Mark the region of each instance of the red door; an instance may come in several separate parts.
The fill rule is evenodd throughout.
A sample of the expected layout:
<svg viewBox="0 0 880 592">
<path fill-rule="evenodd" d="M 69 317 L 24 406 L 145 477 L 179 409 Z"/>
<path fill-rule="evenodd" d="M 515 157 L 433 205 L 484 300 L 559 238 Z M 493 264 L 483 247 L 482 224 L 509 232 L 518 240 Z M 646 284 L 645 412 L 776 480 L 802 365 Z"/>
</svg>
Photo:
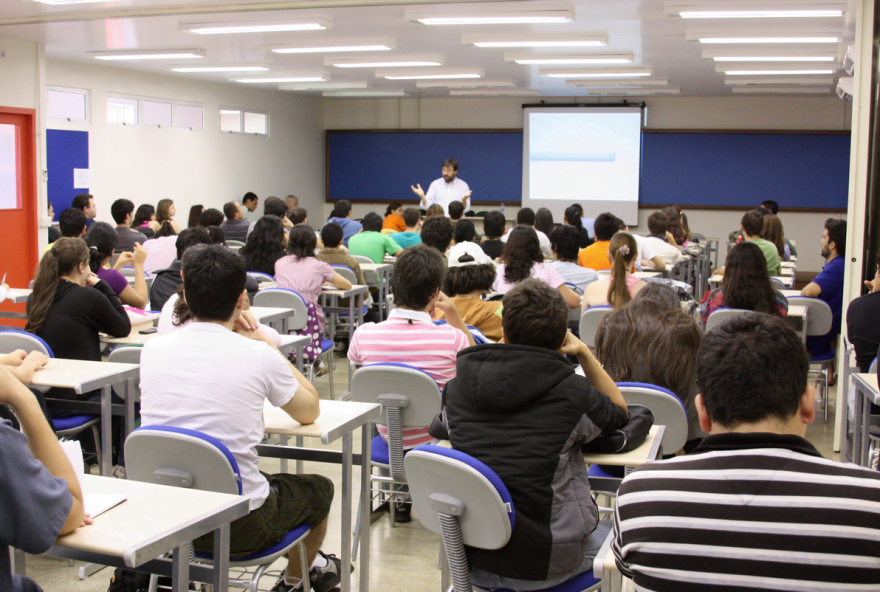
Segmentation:
<svg viewBox="0 0 880 592">
<path fill-rule="evenodd" d="M 6 273 L 6 283 L 12 288 L 26 289 L 33 276 L 38 260 L 36 146 L 35 110 L 8 108 L 0 106 L 0 262 L 0 278 Z M 1 312 L 24 312 L 25 304 L 13 304 L 7 300 L 0 307 Z M 23 322 L 11 322 L 3 318 L 2 323 L 23 326 Z"/>
</svg>

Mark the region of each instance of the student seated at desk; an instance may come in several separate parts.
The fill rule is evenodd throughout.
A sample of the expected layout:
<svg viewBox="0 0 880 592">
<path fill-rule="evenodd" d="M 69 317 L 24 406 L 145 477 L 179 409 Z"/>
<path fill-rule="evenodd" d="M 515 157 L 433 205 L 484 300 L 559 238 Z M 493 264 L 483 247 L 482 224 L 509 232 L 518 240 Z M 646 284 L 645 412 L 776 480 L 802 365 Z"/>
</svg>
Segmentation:
<svg viewBox="0 0 880 592">
<path fill-rule="evenodd" d="M 348 247 L 350 254 L 368 257 L 376 263 L 382 263 L 386 255 L 397 256 L 402 249 L 390 236 L 382 233 L 382 218 L 374 212 L 370 212 L 362 219 L 363 231 L 349 238 Z"/>
<path fill-rule="evenodd" d="M 705 336 L 697 357 L 696 378 L 700 393 L 695 400 L 702 428 L 710 434 L 691 454 L 643 465 L 625 478 L 618 491 L 612 549 L 622 574 L 633 579 L 637 590 L 664 592 L 712 591 L 851 590 L 880 590 L 880 529 L 876 510 L 880 496 L 880 474 L 873 470 L 825 459 L 804 437 L 815 416 L 813 386 L 808 384 L 809 358 L 800 338 L 777 316 L 746 312 L 713 329 Z"/>
<path fill-rule="evenodd" d="M 292 228 L 289 234 L 288 247 L 289 255 L 278 259 L 275 265 L 275 279 L 278 287 L 296 291 L 302 296 L 308 309 L 308 319 L 306 327 L 296 333 L 311 336 L 311 342 L 303 350 L 304 358 L 311 362 L 316 361 L 322 352 L 321 341 L 324 337 L 325 319 L 324 312 L 318 302 L 324 284 L 329 283 L 337 288 L 346 290 L 351 288 L 351 283 L 340 275 L 328 264 L 318 260 L 315 255 L 317 242 L 314 230 L 305 223 Z M 329 370 L 320 363 L 318 374 L 323 375 Z"/>
<path fill-rule="evenodd" d="M 583 211 L 581 207 L 576 204 L 567 208 L 564 213 L 563 221 L 564 225 L 573 227 L 577 231 L 579 240 L 579 248 L 583 249 L 591 245 L 594 239 L 590 235 L 588 231 L 584 226 L 582 217 Z"/>
<path fill-rule="evenodd" d="M 119 236 L 114 228 L 105 222 L 95 222 L 86 237 L 90 252 L 90 270 L 99 278 L 105 281 L 124 304 L 140 309 L 145 309 L 148 303 L 148 291 L 144 274 L 144 264 L 148 252 L 138 243 L 134 243 L 132 250 L 120 254 L 114 267 L 110 269 L 109 264 L 114 254 Z M 132 265 L 134 269 L 134 285 L 129 285 L 127 278 L 119 270 L 128 265 Z"/>
<path fill-rule="evenodd" d="M 475 327 L 490 339 L 497 342 L 501 339 L 503 304 L 499 301 L 483 301 L 482 296 L 491 291 L 496 275 L 495 267 L 487 255 L 480 251 L 476 257 L 466 252 L 456 253 L 457 244 L 450 252 L 449 265 L 443 283 L 443 291 L 452 301 L 459 311 L 464 323 Z M 443 319 L 445 315 L 441 312 L 437 318 Z"/>
<path fill-rule="evenodd" d="M 335 205 L 332 213 L 327 223 L 336 223 L 343 228 L 344 235 L 343 244 L 348 248 L 350 238 L 360 232 L 363 228 L 361 223 L 353 219 L 352 214 L 352 205 L 350 201 L 344 199 L 338 201 Z"/>
<path fill-rule="evenodd" d="M 263 216 L 254 224 L 253 231 L 249 236 L 246 245 L 240 249 L 239 253 L 244 259 L 246 271 L 259 272 L 274 276 L 276 262 L 287 254 L 285 244 L 287 238 L 281 219 L 275 216 Z"/>
<path fill-rule="evenodd" d="M 825 265 L 819 275 L 802 290 L 802 295 L 823 300 L 828 304 L 831 309 L 833 317 L 831 330 L 825 336 L 808 336 L 807 341 L 807 347 L 813 357 L 831 356 L 833 346 L 840 331 L 841 323 L 845 260 L 844 260 L 847 225 L 846 220 L 828 219 L 825 223 L 821 244 L 821 254 L 825 261 Z M 833 385 L 835 381 L 831 380 L 828 385 Z"/>
<path fill-rule="evenodd" d="M 177 253 L 176 248 L 177 234 L 171 224 L 166 221 L 160 227 L 153 235 L 151 239 L 146 241 L 143 245 L 147 252 L 147 256 L 144 266 L 144 271 L 152 275 L 159 271 L 167 268 L 173 263 Z"/>
<path fill-rule="evenodd" d="M 159 226 L 155 219 L 155 208 L 149 204 L 142 204 L 136 211 L 132 223 L 132 227 L 143 234 L 148 238 L 152 238 Z"/>
<path fill-rule="evenodd" d="M 13 429 L 7 421 L 0 420 L 0 525 L 0 590 L 16 592 L 41 592 L 41 588 L 31 579 L 11 573 L 10 556 L 12 547 L 35 555 L 48 551 L 59 536 L 68 534 L 81 525 L 91 524 L 91 519 L 84 514 L 83 495 L 76 474 L 52 429 L 47 422 L 34 395 L 16 379 L 4 365 L 0 364 L 0 405 L 10 405 L 20 423 L 21 431 Z"/>
<path fill-rule="evenodd" d="M 81 209 L 71 208 L 63 210 L 59 218 L 59 229 L 62 237 L 73 238 L 80 238 L 86 233 L 86 215 Z M 54 243 L 54 241 L 46 246 L 43 253 L 48 252 Z"/>
<path fill-rule="evenodd" d="M 596 219 L 594 225 L 595 241 L 585 248 L 581 249 L 578 254 L 578 264 L 583 267 L 597 271 L 612 269 L 608 257 L 608 252 L 611 239 L 620 229 L 621 221 L 611 213 L 606 212 L 599 215 Z"/>
<path fill-rule="evenodd" d="M 580 446 L 602 435 L 609 435 L 628 423 L 627 405 L 618 388 L 584 344 L 568 331 L 568 307 L 559 292 L 537 279 L 525 279 L 504 296 L 503 342 L 468 348 L 458 355 L 457 374 L 444 389 L 442 421 L 447 433 L 431 432 L 435 437 L 448 437 L 453 448 L 475 457 L 497 473 L 511 495 L 516 512 L 516 523 L 509 541 L 501 550 L 467 549 L 473 583 L 483 588 L 509 588 L 515 590 L 536 590 L 552 587 L 592 568 L 593 559 L 611 528 L 610 522 L 599 522 Z M 565 355 L 576 355 L 586 376 L 577 375 Z"/>
<path fill-rule="evenodd" d="M 246 272 L 241 257 L 221 245 L 203 246 L 185 261 L 184 295 L 193 322 L 171 334 L 155 337 L 145 344 L 141 359 L 142 425 L 163 425 L 197 430 L 217 438 L 230 449 L 238 464 L 242 477 L 242 494 L 250 499 L 250 514 L 231 523 L 230 551 L 233 555 L 248 554 L 274 545 L 294 527 L 307 522 L 313 529 L 305 541 L 313 563 L 311 584 L 315 590 L 328 590 L 339 583 L 340 561 L 317 550 L 323 540 L 333 493 L 333 482 L 319 475 L 266 474 L 259 472 L 256 448 L 263 436 L 263 411 L 265 400 L 287 412 L 294 420 L 307 425 L 319 417 L 319 398 L 314 388 L 260 331 L 234 330 L 247 298 L 245 288 Z M 288 554 L 288 569 L 272 590 L 282 592 L 296 589 L 293 581 L 302 574 L 297 549 Z M 193 541 L 196 550 L 213 550 L 213 532 Z"/>
<path fill-rule="evenodd" d="M 204 228 L 208 233 L 211 240 L 210 244 L 214 244 L 225 245 L 226 240 L 225 233 L 219 226 L 209 226 Z"/>
<path fill-rule="evenodd" d="M 438 216 L 429 216 L 423 221 L 421 233 L 422 244 L 435 249 L 440 253 L 445 267 L 448 262 L 446 253 L 453 242 L 454 229 L 450 220 L 442 215 Z"/>
<path fill-rule="evenodd" d="M 483 218 L 483 229 L 484 235 L 480 242 L 480 246 L 486 254 L 494 261 L 501 257 L 506 243 L 500 239 L 505 234 L 506 224 L 506 220 L 503 214 L 499 210 L 494 210 L 486 213 Z"/>
<path fill-rule="evenodd" d="M 405 230 L 388 235 L 402 248 L 406 248 L 417 244 L 421 244 L 422 240 L 419 233 L 422 225 L 421 218 L 421 212 L 416 207 L 409 207 L 404 210 L 402 215 L 405 225 Z"/>
<path fill-rule="evenodd" d="M 160 228 L 163 223 L 168 222 L 171 224 L 175 232 L 179 234 L 181 231 L 181 227 L 173 218 L 176 214 L 176 208 L 172 199 L 162 199 L 157 203 L 156 210 L 156 223 Z"/>
<path fill-rule="evenodd" d="M 134 244 L 142 244 L 147 240 L 147 236 L 135 229 L 131 227 L 133 219 L 134 205 L 130 200 L 124 199 L 120 199 L 113 202 L 111 206 L 111 214 L 117 225 L 116 230 L 119 237 L 119 241 L 116 246 L 117 253 L 134 251 Z"/>
<path fill-rule="evenodd" d="M 580 241 L 577 228 L 570 225 L 563 225 L 556 228 L 550 235 L 551 247 L 555 260 L 548 262 L 551 267 L 568 283 L 574 284 L 583 292 L 587 286 L 597 280 L 599 275 L 593 270 L 578 266 L 577 261 Z"/>
<path fill-rule="evenodd" d="M 324 226 L 322 233 L 323 246 L 316 256 L 318 260 L 331 265 L 343 265 L 350 268 L 355 273 L 357 280 L 356 285 L 366 285 L 366 281 L 363 275 L 359 262 L 348 254 L 342 245 L 343 233 L 342 227 L 335 223 L 329 223 Z M 368 307 L 373 307 L 372 293 L 378 293 L 378 287 L 370 287 L 371 294 L 365 294 L 364 305 Z M 365 318 L 366 322 L 374 321 L 376 316 L 372 310 L 367 313 Z M 340 298 L 339 307 L 349 307 L 349 298 Z"/>
<path fill-rule="evenodd" d="M 454 225 L 453 232 L 454 245 L 447 251 L 447 257 L 451 264 L 451 258 L 468 254 L 476 260 L 481 260 L 486 259 L 491 265 L 491 260 L 489 260 L 482 248 L 475 242 L 476 234 L 473 222 L 469 220 L 461 220 Z"/>
<path fill-rule="evenodd" d="M 878 257 L 874 279 L 863 282 L 870 292 L 855 299 L 850 302 L 847 311 L 847 334 L 849 341 L 854 346 L 857 364 L 861 373 L 867 373 L 880 347 L 880 306 L 880 257 Z"/>
<path fill-rule="evenodd" d="M 582 311 L 594 306 L 611 305 L 616 309 L 620 309 L 631 301 L 647 284 L 631 273 L 636 258 L 638 254 L 637 243 L 631 234 L 619 232 L 609 240 L 606 258 L 611 266 L 611 273 L 590 284 L 584 292 Z M 599 219 L 597 219 L 597 235 L 600 227 Z"/>
<path fill-rule="evenodd" d="M 772 214 L 763 216 L 763 222 L 762 237 L 776 246 L 778 254 L 781 260 L 787 262 L 791 260 L 790 246 L 785 241 L 783 225 L 780 219 Z"/>
<path fill-rule="evenodd" d="M 212 244 L 210 236 L 204 227 L 187 228 L 178 235 L 175 241 L 176 251 L 176 258 L 167 268 L 157 272 L 150 290 L 150 300 L 153 310 L 161 310 L 169 298 L 176 293 L 178 288 L 183 283 L 180 274 L 182 257 L 187 249 L 197 244 Z"/>
<path fill-rule="evenodd" d="M 407 226 L 403 217 L 404 209 L 402 203 L 398 201 L 392 201 L 386 209 L 385 216 L 383 221 L 382 228 L 383 231 L 390 230 L 394 233 L 404 232 L 406 230 Z"/>
<path fill-rule="evenodd" d="M 721 287 L 709 292 L 705 298 L 701 310 L 701 319 L 704 324 L 715 310 L 722 307 L 751 310 L 786 317 L 788 310 L 788 302 L 784 295 L 775 290 L 766 268 L 766 261 L 762 252 L 758 247 L 750 242 L 743 242 L 732 247 L 728 253 L 725 265 L 726 271 L 723 278 Z"/>
<path fill-rule="evenodd" d="M 546 234 L 536 228 L 536 214 L 531 208 L 523 207 L 517 213 L 516 220 L 517 226 L 527 226 L 534 229 L 539 242 L 541 252 L 545 259 L 552 259 L 552 253 L 550 239 Z M 506 243 L 510 235 L 510 231 L 501 237 L 501 241 Z"/>
</svg>

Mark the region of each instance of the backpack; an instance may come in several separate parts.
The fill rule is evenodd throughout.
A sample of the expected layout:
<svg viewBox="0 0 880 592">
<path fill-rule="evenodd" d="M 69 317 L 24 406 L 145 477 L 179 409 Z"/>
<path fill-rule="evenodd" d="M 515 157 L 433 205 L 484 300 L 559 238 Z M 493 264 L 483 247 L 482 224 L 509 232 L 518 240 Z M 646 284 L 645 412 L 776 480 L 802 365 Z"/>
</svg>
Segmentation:
<svg viewBox="0 0 880 592">
<path fill-rule="evenodd" d="M 628 404 L 629 418 L 628 423 L 620 429 L 614 431 L 610 436 L 600 436 L 582 446 L 583 453 L 604 454 L 626 453 L 639 447 L 645 441 L 654 422 L 654 416 L 650 409 L 646 406 L 634 404 Z"/>
<path fill-rule="evenodd" d="M 150 581 L 150 574 L 126 568 L 116 568 L 112 577 L 108 588 L 108 592 L 148 592 Z"/>
</svg>

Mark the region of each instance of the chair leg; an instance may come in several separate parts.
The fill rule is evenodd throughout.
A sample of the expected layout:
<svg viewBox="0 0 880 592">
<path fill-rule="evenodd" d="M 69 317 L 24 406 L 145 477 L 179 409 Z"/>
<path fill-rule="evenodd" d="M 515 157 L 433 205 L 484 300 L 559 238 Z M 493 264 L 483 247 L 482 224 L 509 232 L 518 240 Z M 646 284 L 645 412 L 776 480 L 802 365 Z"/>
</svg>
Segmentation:
<svg viewBox="0 0 880 592">
<path fill-rule="evenodd" d="M 300 542 L 296 545 L 299 551 L 300 561 L 302 572 L 302 587 L 304 592 L 310 592 L 310 579 L 308 573 L 310 567 L 307 556 L 307 551 L 304 542 Z"/>
<path fill-rule="evenodd" d="M 328 351 L 328 355 L 329 365 L 328 369 L 330 388 L 330 396 L 331 400 L 335 400 L 333 369 L 334 371 L 334 361 L 333 350 L 332 348 Z"/>
<path fill-rule="evenodd" d="M 91 425 L 92 432 L 96 448 L 96 454 L 98 466 L 101 467 L 103 466 L 102 461 L 102 449 L 100 437 L 100 431 L 98 428 L 98 423 Z"/>
<path fill-rule="evenodd" d="M 827 424 L 828 418 L 829 390 L 830 374 L 831 364 L 826 364 L 823 369 L 824 371 L 823 397 L 824 401 L 824 420 Z"/>
</svg>

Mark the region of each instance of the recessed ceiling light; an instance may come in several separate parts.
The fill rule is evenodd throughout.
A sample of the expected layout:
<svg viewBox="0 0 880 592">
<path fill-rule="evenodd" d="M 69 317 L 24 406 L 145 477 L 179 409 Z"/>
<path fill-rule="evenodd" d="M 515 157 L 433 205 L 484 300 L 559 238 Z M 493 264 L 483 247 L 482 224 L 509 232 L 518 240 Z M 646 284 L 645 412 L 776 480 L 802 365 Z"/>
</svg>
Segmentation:
<svg viewBox="0 0 880 592">
<path fill-rule="evenodd" d="M 520 16 L 494 16 L 440 17 L 432 17 L 416 19 L 421 23 L 427 25 L 476 25 L 499 24 L 548 24 L 573 22 L 574 19 L 570 16 L 556 16 L 534 15 L 530 16 L 526 15 Z"/>
<path fill-rule="evenodd" d="M 607 35 L 596 35 L 583 37 L 575 35 L 536 35 L 522 36 L 510 34 L 506 35 L 471 35 L 462 37 L 462 44 L 485 48 L 521 48 L 544 47 L 568 48 L 583 47 L 597 47 L 606 46 L 608 42 Z"/>
<path fill-rule="evenodd" d="M 662 95 L 675 95 L 680 94 L 680 88 L 653 88 L 651 89 L 589 89 L 586 94 L 597 96 L 639 96 Z"/>
<path fill-rule="evenodd" d="M 269 68 L 262 66 L 212 66 L 208 67 L 182 67 L 172 68 L 171 70 L 175 72 L 186 73 L 198 73 L 221 72 L 249 72 L 268 71 Z"/>
<path fill-rule="evenodd" d="M 593 55 L 559 54 L 505 54 L 505 62 L 513 62 L 523 65 L 551 65 L 555 64 L 564 65 L 614 64 L 625 64 L 632 63 L 634 56 L 630 53 L 620 53 L 618 54 Z"/>
<path fill-rule="evenodd" d="M 734 94 L 829 94 L 833 90 L 831 86 L 815 87 L 810 87 L 806 86 L 802 87 L 793 86 L 785 87 L 775 87 L 777 86 L 765 87 L 756 86 L 754 87 L 735 87 L 731 89 Z"/>
<path fill-rule="evenodd" d="M 565 82 L 566 86 L 601 88 L 605 87 L 626 88 L 658 87 L 668 85 L 668 80 L 664 79 L 638 80 L 640 79 L 630 80 L 608 80 L 570 79 Z"/>
<path fill-rule="evenodd" d="M 652 71 L 648 69 L 612 70 L 589 70 L 567 69 L 539 69 L 539 75 L 557 78 L 592 78 L 601 79 L 624 78 L 634 78 L 647 77 L 651 75 Z"/>
<path fill-rule="evenodd" d="M 195 50 L 188 49 L 184 50 L 139 50 L 119 51 L 91 52 L 88 54 L 96 59 L 111 61 L 134 60 L 186 59 L 197 58 L 203 58 L 205 54 L 204 50 Z"/>
<path fill-rule="evenodd" d="M 725 78 L 725 85 L 732 86 L 775 85 L 832 85 L 835 79 L 831 76 L 791 77 L 779 76 L 781 77 L 731 78 Z"/>
<path fill-rule="evenodd" d="M 390 76 L 392 75 L 384 76 L 385 79 L 392 80 L 416 80 L 449 79 L 471 79 L 482 78 L 481 74 L 471 73 L 464 73 L 460 74 L 451 74 L 429 75 Z"/>
<path fill-rule="evenodd" d="M 809 75 L 832 74 L 836 71 L 832 69 L 798 70 L 779 70 L 776 69 L 772 70 L 723 70 L 723 74 L 734 76 L 743 76 L 756 75 L 760 76 L 767 75 Z"/>
<path fill-rule="evenodd" d="M 555 3 L 553 7 L 548 6 L 543 10 L 534 3 L 530 3 L 529 8 L 520 10 L 474 10 L 445 8 L 441 11 L 435 10 L 414 9 L 405 12 L 406 20 L 428 25 L 480 25 L 503 24 L 544 24 L 565 23 L 574 22 L 574 10 L 569 6 L 560 9 L 560 3 Z"/>
<path fill-rule="evenodd" d="M 512 97 L 521 96 L 540 96 L 541 92 L 538 90 L 523 89 L 517 90 L 506 90 L 502 89 L 498 90 L 484 89 L 479 90 L 450 90 L 450 96 L 508 96 Z"/>
<path fill-rule="evenodd" d="M 400 90 L 364 90 L 360 91 L 356 90 L 345 91 L 347 90 L 330 91 L 326 91 L 321 94 L 325 97 L 340 98 L 364 98 L 399 97 L 403 97 L 407 96 L 407 92 Z"/>
<path fill-rule="evenodd" d="M 456 80 L 436 81 L 432 80 L 418 81 L 415 86 L 418 88 L 494 88 L 501 88 L 505 87 L 510 88 L 517 86 L 513 81 L 504 81 L 479 79 L 477 80 Z"/>
<path fill-rule="evenodd" d="M 319 82 L 309 83 L 305 82 L 299 83 L 285 83 L 279 84 L 279 90 L 292 91 L 313 91 L 336 90 L 362 90 L 372 88 L 366 81 L 351 81 L 349 82 Z"/>
<path fill-rule="evenodd" d="M 833 36 L 793 36 L 787 37 L 783 36 L 767 37 L 715 37 L 703 36 L 696 39 L 701 43 L 708 44 L 789 44 L 802 43 L 806 44 L 811 43 L 838 43 L 841 38 Z"/>
<path fill-rule="evenodd" d="M 385 51 L 395 49 L 395 45 L 392 41 L 387 43 L 365 44 L 353 45 L 355 44 L 341 45 L 323 45 L 299 46 L 283 45 L 265 46 L 264 50 L 280 54 L 328 53 Z"/>
<path fill-rule="evenodd" d="M 322 30 L 332 27 L 332 22 L 327 19 L 297 19 L 282 21 L 261 21 L 247 22 L 240 21 L 214 22 L 201 22 L 197 23 L 189 22 L 180 23 L 178 29 L 204 35 L 217 34 L 233 34 L 279 32 Z"/>
<path fill-rule="evenodd" d="M 832 56 L 716 56 L 711 59 L 717 62 L 832 62 L 837 60 Z"/>
<path fill-rule="evenodd" d="M 428 67 L 441 66 L 445 63 L 445 59 L 440 56 L 398 56 L 398 57 L 381 60 L 369 60 L 350 58 L 333 58 L 325 57 L 324 62 L 324 66 L 331 66 L 341 68 L 386 68 L 409 67 Z"/>
<path fill-rule="evenodd" d="M 262 77 L 260 78 L 234 78 L 229 80 L 241 83 L 249 83 L 253 84 L 266 83 L 291 83 L 318 82 L 322 82 L 326 81 L 326 78 L 320 77 Z"/>
<path fill-rule="evenodd" d="M 721 18 L 799 18 L 820 17 L 831 18 L 843 16 L 843 12 L 839 10 L 735 10 L 731 11 L 683 11 L 678 14 L 683 18 L 692 19 Z"/>
</svg>

